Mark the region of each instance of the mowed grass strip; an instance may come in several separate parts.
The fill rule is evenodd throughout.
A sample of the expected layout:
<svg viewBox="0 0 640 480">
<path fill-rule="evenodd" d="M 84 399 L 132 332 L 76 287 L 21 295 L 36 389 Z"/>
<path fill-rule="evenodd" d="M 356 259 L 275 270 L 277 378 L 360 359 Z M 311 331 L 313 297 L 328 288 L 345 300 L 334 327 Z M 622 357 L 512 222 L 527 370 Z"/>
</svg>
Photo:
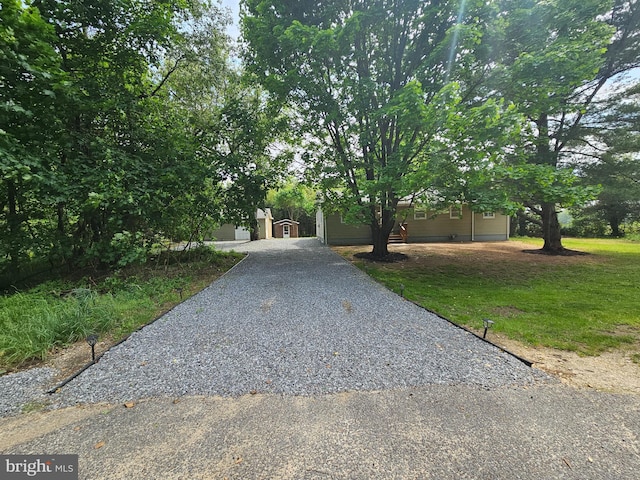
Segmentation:
<svg viewBox="0 0 640 480">
<path fill-rule="evenodd" d="M 626 348 L 635 356 L 640 350 L 640 243 L 625 240 L 565 239 L 563 243 L 567 248 L 587 253 L 581 256 L 557 257 L 527 253 L 522 250 L 540 248 L 542 242 L 537 239 L 519 239 L 513 242 L 482 244 L 473 244 L 472 248 L 450 244 L 444 249 L 426 244 L 413 250 L 411 244 L 400 250 L 411 257 L 408 261 L 389 264 L 357 260 L 356 264 L 379 282 L 397 292 L 403 284 L 405 297 L 459 324 L 478 329 L 482 328 L 482 318 L 495 320 L 493 329 L 521 342 L 592 355 L 611 349 Z M 343 255 L 351 259 L 352 250 L 342 250 Z"/>
</svg>

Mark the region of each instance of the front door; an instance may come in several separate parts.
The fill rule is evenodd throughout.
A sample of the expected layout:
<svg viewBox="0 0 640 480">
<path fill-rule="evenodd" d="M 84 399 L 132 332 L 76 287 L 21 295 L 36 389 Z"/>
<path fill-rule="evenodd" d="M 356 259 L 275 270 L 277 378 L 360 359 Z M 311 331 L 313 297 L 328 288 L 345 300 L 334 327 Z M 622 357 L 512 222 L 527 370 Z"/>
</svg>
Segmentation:
<svg viewBox="0 0 640 480">
<path fill-rule="evenodd" d="M 290 226 L 288 225 L 283 225 L 283 238 L 290 238 Z"/>
</svg>

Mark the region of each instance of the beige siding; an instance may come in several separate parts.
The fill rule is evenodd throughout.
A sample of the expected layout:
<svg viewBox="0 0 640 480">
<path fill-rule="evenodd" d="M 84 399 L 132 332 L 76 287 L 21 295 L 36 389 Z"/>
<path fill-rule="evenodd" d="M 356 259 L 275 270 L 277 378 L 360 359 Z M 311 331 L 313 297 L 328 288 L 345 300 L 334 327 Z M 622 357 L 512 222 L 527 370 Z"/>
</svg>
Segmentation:
<svg viewBox="0 0 640 480">
<path fill-rule="evenodd" d="M 218 229 L 214 230 L 211 234 L 211 239 L 218 241 L 231 241 L 235 240 L 235 226 L 231 224 L 222 224 Z"/>
<path fill-rule="evenodd" d="M 354 225 L 342 223 L 340 214 L 331 214 L 326 217 L 326 243 L 333 245 L 350 245 L 371 244 L 371 233 L 370 228 L 366 225 Z"/>
<path fill-rule="evenodd" d="M 495 218 L 483 218 L 483 213 L 475 213 L 475 241 L 507 240 L 509 233 L 509 217 L 497 212 L 495 214 Z"/>
<path fill-rule="evenodd" d="M 399 222 L 404 220 L 407 225 L 408 243 L 460 241 L 490 241 L 509 240 L 509 217 L 496 212 L 494 219 L 484 219 L 482 213 L 474 213 L 465 205 L 459 219 L 451 219 L 449 211 L 438 213 L 428 211 L 425 219 L 415 219 L 413 211 L 407 212 L 400 209 L 397 217 Z M 342 223 L 340 215 L 334 214 L 324 218 L 324 230 L 326 234 L 326 243 L 333 245 L 348 245 L 371 244 L 370 231 L 368 225 L 352 225 Z"/>
<path fill-rule="evenodd" d="M 319 239 L 322 243 L 326 243 L 325 232 L 325 220 L 324 215 L 322 209 L 318 209 L 316 212 L 316 234 Z"/>
<path fill-rule="evenodd" d="M 272 239 L 272 230 L 273 232 L 272 222 L 271 218 L 258 218 L 259 235 L 259 239 Z"/>
<path fill-rule="evenodd" d="M 462 216 L 458 219 L 451 219 L 449 211 L 443 213 L 427 212 L 427 218 L 416 220 L 412 212 L 408 214 L 406 219 L 409 242 L 449 241 L 453 239 L 459 241 L 470 241 L 472 229 L 472 217 L 471 212 L 467 207 L 463 207 Z M 399 220 L 404 219 L 404 212 L 400 211 L 398 215 Z"/>
</svg>

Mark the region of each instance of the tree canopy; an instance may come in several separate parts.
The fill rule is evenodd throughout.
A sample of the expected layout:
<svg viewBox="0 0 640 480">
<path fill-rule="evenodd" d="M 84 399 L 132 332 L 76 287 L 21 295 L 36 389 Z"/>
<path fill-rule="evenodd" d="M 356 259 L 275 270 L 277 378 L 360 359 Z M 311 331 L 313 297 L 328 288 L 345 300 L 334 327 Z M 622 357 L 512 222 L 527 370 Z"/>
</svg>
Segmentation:
<svg viewBox="0 0 640 480">
<path fill-rule="evenodd" d="M 112 1 L 5 0 L 0 9 L 0 272 L 17 272 L 36 258 L 53 266 L 120 265 L 143 260 L 160 240 L 201 238 L 215 223 L 230 222 L 255 228 L 255 209 L 263 206 L 268 189 L 281 185 L 292 157 L 286 144 L 295 137 L 306 172 L 322 191 L 326 210 L 339 210 L 346 220 L 370 225 L 374 254 L 384 256 L 401 200 L 436 208 L 464 201 L 475 211 L 514 210 L 525 206 L 540 217 L 547 251 L 563 251 L 556 209 L 596 198 L 601 183 L 600 206 L 625 203 L 614 191 L 634 192 L 633 184 L 617 184 L 618 179 L 633 180 L 637 152 L 637 75 L 623 95 L 602 100 L 613 80 L 640 66 L 640 10 L 637 0 L 438 0 L 335 0 L 311 3 L 297 0 L 243 0 L 244 67 L 232 60 L 225 13 L 207 0 Z M 297 202 L 297 188 L 281 190 L 278 203 Z"/>
<path fill-rule="evenodd" d="M 231 63 L 229 40 L 223 32 L 228 21 L 222 10 L 207 1 L 164 0 L 151 2 L 142 0 L 80 2 L 45 0 L 21 1 L 4 1 L 0 10 L 0 103 L 0 270 L 16 272 L 34 259 L 47 259 L 51 265 L 103 265 L 116 266 L 145 259 L 153 245 L 160 240 L 202 237 L 213 225 L 227 219 L 249 221 L 247 212 L 264 198 L 272 177 L 277 176 L 280 165 L 272 162 L 269 148 L 277 128 L 277 111 L 267 109 L 266 98 L 258 89 L 240 82 L 239 68 Z"/>
<path fill-rule="evenodd" d="M 269 91 L 292 107 L 307 151 L 306 162 L 320 180 L 328 203 L 346 213 L 346 217 L 370 224 L 375 256 L 387 254 L 387 239 L 394 225 L 398 202 L 407 196 L 427 193 L 438 179 L 432 173 L 440 169 L 451 174 L 453 164 L 469 172 L 480 171 L 479 163 L 489 164 L 501 155 L 500 144 L 510 136 L 515 123 L 506 121 L 509 111 L 498 99 L 479 101 L 474 94 L 485 69 L 487 51 L 477 47 L 484 36 L 490 36 L 489 21 L 496 13 L 490 5 L 480 1 L 457 2 L 389 1 L 336 1 L 312 5 L 302 2 L 246 0 L 243 33 L 249 47 L 246 57 L 247 67 Z M 446 179 L 439 195 L 463 195 L 465 182 L 457 181 L 458 189 L 452 187 L 453 179 Z"/>
</svg>

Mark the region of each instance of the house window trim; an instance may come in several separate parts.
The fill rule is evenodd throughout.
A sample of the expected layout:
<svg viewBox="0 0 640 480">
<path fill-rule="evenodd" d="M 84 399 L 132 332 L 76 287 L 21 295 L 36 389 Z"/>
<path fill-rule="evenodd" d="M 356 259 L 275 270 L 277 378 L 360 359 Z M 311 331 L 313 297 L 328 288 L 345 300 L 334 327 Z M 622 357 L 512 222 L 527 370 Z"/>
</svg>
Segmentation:
<svg viewBox="0 0 640 480">
<path fill-rule="evenodd" d="M 427 211 L 424 209 L 415 209 L 414 212 L 414 220 L 426 220 L 427 218 Z"/>
<path fill-rule="evenodd" d="M 455 206 L 451 206 L 449 210 L 449 218 L 453 220 L 458 220 L 462 218 L 462 206 L 456 205 Z"/>
<path fill-rule="evenodd" d="M 495 212 L 483 212 L 482 215 L 483 220 L 494 219 L 496 218 L 496 216 Z"/>
</svg>

